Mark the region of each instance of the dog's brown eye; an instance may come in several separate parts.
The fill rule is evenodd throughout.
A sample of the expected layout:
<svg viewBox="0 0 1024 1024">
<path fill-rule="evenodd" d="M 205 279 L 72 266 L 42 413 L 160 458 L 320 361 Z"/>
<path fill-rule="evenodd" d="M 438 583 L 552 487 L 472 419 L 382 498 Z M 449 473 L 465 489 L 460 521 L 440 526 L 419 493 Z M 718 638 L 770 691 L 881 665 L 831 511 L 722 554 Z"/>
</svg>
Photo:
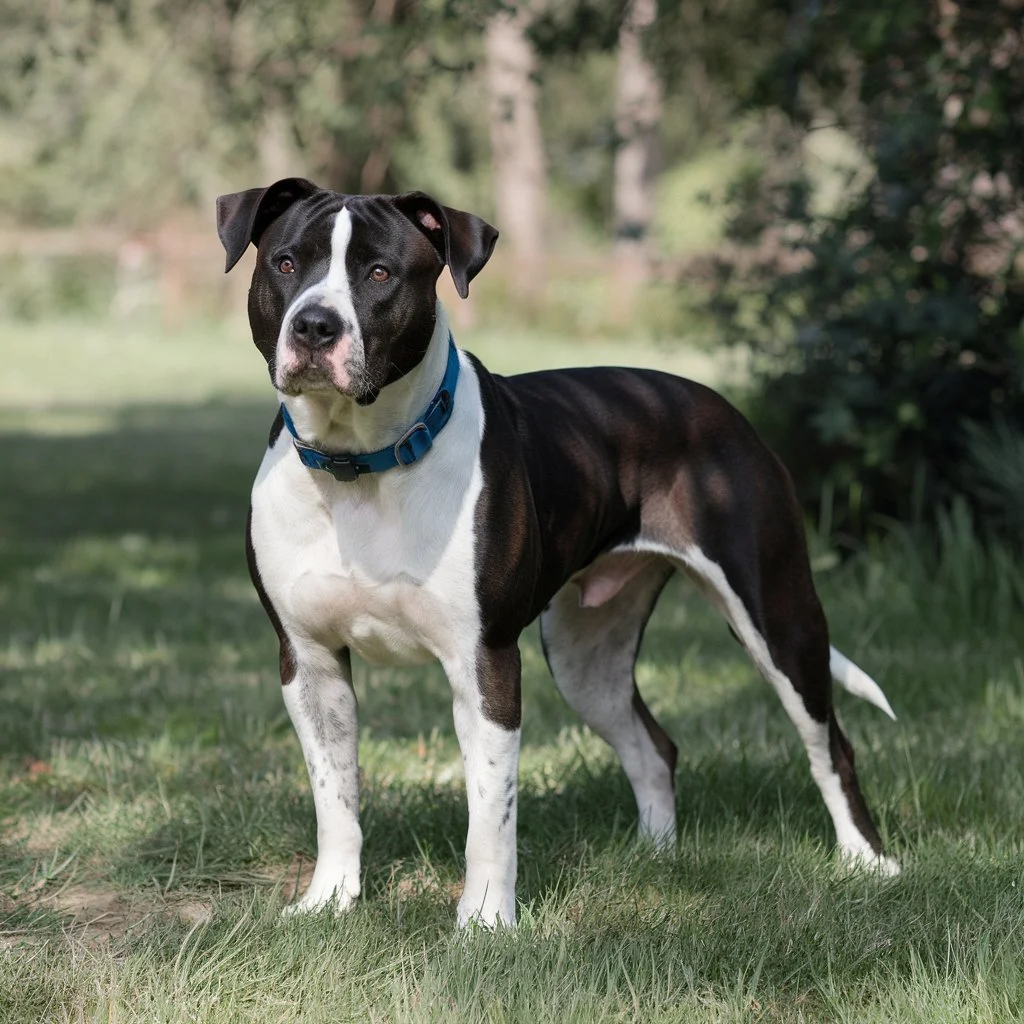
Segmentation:
<svg viewBox="0 0 1024 1024">
<path fill-rule="evenodd" d="M 295 269 L 294 261 L 287 257 L 283 257 L 278 264 L 278 269 L 281 273 L 286 274 L 294 273 Z"/>
<path fill-rule="evenodd" d="M 380 283 L 386 282 L 389 279 L 390 275 L 389 271 L 383 265 L 376 265 L 371 269 L 370 276 L 371 280 Z"/>
</svg>

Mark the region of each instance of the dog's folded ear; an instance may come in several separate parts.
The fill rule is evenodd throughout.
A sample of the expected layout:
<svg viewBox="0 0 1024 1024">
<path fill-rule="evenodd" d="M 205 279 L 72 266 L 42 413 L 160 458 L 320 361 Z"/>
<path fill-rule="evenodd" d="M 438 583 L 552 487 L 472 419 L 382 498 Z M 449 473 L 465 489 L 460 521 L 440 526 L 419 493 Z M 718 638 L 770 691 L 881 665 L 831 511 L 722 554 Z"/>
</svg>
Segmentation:
<svg viewBox="0 0 1024 1024">
<path fill-rule="evenodd" d="M 464 299 L 468 296 L 470 282 L 489 260 L 498 237 L 498 231 L 484 220 L 474 215 L 443 206 L 423 192 L 411 192 L 393 197 L 395 206 L 419 228 L 434 246 L 443 262 L 448 265 L 459 296 Z"/>
<path fill-rule="evenodd" d="M 250 243 L 256 244 L 270 223 L 297 201 L 320 191 L 319 187 L 306 179 L 298 178 L 285 178 L 265 188 L 256 188 L 237 193 L 220 196 L 216 201 L 218 234 L 226 252 L 225 274 L 237 263 Z"/>
</svg>

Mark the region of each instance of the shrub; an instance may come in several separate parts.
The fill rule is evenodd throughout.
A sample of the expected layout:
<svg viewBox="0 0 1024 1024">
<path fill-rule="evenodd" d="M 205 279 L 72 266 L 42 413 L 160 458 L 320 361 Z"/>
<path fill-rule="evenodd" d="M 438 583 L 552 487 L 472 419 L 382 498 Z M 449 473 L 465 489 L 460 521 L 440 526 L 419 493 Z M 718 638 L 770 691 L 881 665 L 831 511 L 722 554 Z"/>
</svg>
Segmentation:
<svg viewBox="0 0 1024 1024">
<path fill-rule="evenodd" d="M 986 4 L 984 16 L 965 5 L 870 1 L 860 5 L 827 4 L 793 19 L 792 41 L 780 66 L 755 101 L 780 106 L 789 118 L 773 140 L 773 158 L 734 195 L 733 239 L 747 258 L 722 260 L 714 306 L 729 324 L 730 338 L 750 346 L 758 388 L 752 412 L 793 470 L 803 497 L 812 506 L 828 488 L 835 494 L 834 521 L 840 529 L 862 534 L 882 517 L 932 520 L 959 495 L 967 497 L 984 526 L 1019 531 L 1024 411 L 1024 51 L 1017 0 Z M 862 149 L 867 169 L 849 169 L 846 194 L 827 211 L 817 202 L 800 146 L 824 120 L 839 126 Z"/>
</svg>

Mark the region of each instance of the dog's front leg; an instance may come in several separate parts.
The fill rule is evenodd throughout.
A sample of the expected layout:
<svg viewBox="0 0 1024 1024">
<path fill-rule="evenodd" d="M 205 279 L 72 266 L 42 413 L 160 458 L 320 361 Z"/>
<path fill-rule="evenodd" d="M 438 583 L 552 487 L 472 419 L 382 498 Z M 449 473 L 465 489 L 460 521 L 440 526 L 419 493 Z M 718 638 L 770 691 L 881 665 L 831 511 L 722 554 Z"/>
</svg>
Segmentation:
<svg viewBox="0 0 1024 1024">
<path fill-rule="evenodd" d="M 336 654 L 324 647 L 301 652 L 296 673 L 283 687 L 284 700 L 302 748 L 313 793 L 317 822 L 318 846 L 316 867 L 309 888 L 301 900 L 286 909 L 286 913 L 320 910 L 330 904 L 337 912 L 348 908 L 360 893 L 360 857 L 362 837 L 358 819 L 357 709 L 353 688 L 350 656 L 347 647 Z"/>
<path fill-rule="evenodd" d="M 446 666 L 453 690 L 454 722 L 464 765 L 469 814 L 469 826 L 466 847 L 466 884 L 456 912 L 460 928 L 474 922 L 489 927 L 515 923 L 516 839 L 518 763 L 520 737 L 520 658 L 516 645 L 496 651 L 480 646 L 470 660 L 455 666 Z"/>
</svg>

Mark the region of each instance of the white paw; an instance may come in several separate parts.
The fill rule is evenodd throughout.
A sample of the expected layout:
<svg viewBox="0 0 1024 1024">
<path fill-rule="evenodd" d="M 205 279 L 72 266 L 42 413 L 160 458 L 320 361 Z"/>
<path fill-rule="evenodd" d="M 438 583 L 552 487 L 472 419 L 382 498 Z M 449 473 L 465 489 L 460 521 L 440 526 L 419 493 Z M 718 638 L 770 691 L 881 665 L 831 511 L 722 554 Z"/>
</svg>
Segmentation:
<svg viewBox="0 0 1024 1024">
<path fill-rule="evenodd" d="M 457 925 L 459 929 L 478 929 L 493 931 L 502 928 L 514 929 L 516 924 L 515 900 L 511 897 L 498 905 L 497 901 L 484 898 L 482 901 L 473 900 L 467 901 L 465 896 L 460 900 L 457 910 Z"/>
<path fill-rule="evenodd" d="M 890 858 L 883 856 L 877 856 L 872 863 L 872 869 L 883 876 L 890 877 L 894 877 L 900 875 L 902 870 L 900 864 L 896 861 Z"/>
<path fill-rule="evenodd" d="M 669 822 L 663 822 L 653 829 L 642 820 L 639 825 L 637 836 L 639 844 L 651 847 L 655 855 L 671 854 L 676 848 L 676 824 L 674 819 Z"/>
<path fill-rule="evenodd" d="M 883 877 L 895 877 L 901 873 L 901 867 L 896 861 L 883 855 L 876 854 L 872 851 L 853 850 L 855 851 L 842 851 L 840 855 L 840 862 L 844 869 L 852 873 L 863 872 L 873 873 Z"/>
<path fill-rule="evenodd" d="M 359 894 L 357 890 L 353 892 L 346 890 L 343 883 L 341 886 L 321 887 L 312 885 L 301 899 L 284 907 L 281 915 L 286 918 L 301 915 L 328 912 L 339 915 L 348 910 L 355 902 Z"/>
</svg>

